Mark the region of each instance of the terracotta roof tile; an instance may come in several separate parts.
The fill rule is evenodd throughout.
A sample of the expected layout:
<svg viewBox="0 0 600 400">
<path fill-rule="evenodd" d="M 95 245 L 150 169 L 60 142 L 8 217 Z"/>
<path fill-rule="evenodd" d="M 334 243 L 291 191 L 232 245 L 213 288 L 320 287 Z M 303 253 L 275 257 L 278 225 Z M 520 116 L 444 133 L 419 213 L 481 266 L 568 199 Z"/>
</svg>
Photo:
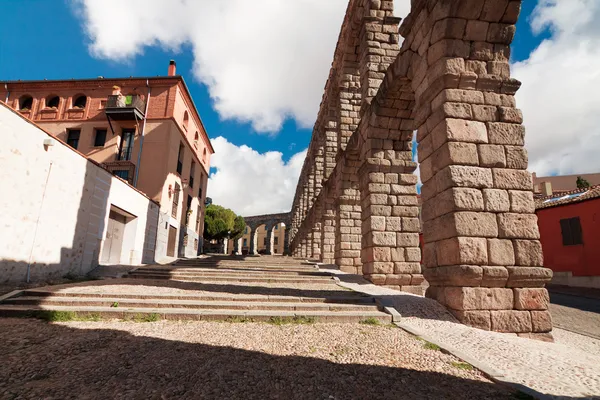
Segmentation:
<svg viewBox="0 0 600 400">
<path fill-rule="evenodd" d="M 558 206 L 574 203 L 597 198 L 600 198 L 600 185 L 596 185 L 585 189 L 578 189 L 570 191 L 561 191 L 550 196 L 536 197 L 535 200 L 536 210 Z"/>
</svg>

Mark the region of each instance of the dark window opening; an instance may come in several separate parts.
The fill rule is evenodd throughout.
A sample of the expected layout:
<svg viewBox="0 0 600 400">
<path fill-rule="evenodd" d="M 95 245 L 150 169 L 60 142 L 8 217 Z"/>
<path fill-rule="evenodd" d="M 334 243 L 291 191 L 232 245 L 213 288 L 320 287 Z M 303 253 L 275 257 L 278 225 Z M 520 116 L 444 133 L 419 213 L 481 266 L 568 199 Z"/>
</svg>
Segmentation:
<svg viewBox="0 0 600 400">
<path fill-rule="evenodd" d="M 566 246 L 578 245 L 583 244 L 582 235 L 582 230 L 579 216 L 574 218 L 562 219 L 560 220 L 561 230 L 563 245 Z"/>
<path fill-rule="evenodd" d="M 247 240 L 245 237 L 243 240 L 243 247 L 247 247 Z"/>
<path fill-rule="evenodd" d="M 128 181 L 129 177 L 129 170 L 114 170 L 112 174 L 124 180 Z"/>
<path fill-rule="evenodd" d="M 48 108 L 57 108 L 59 107 L 60 99 L 58 96 L 51 96 L 47 99 L 46 106 Z"/>
<path fill-rule="evenodd" d="M 94 146 L 95 147 L 102 147 L 105 145 L 106 139 L 107 130 L 105 129 L 97 129 L 95 133 Z"/>
<path fill-rule="evenodd" d="M 196 227 L 196 231 L 199 235 L 200 233 L 201 215 L 201 206 L 198 206 L 197 210 Z"/>
<path fill-rule="evenodd" d="M 73 103 L 73 108 L 80 108 L 82 109 L 86 107 L 87 102 L 87 98 L 85 95 L 81 95 L 76 98 Z"/>
<path fill-rule="evenodd" d="M 77 150 L 80 137 L 80 130 L 68 130 L 67 133 L 67 144 L 73 148 Z"/>
<path fill-rule="evenodd" d="M 192 160 L 190 170 L 189 187 L 192 188 L 193 188 L 194 183 L 195 167 L 195 162 L 193 161 Z"/>
<path fill-rule="evenodd" d="M 278 237 L 274 237 L 274 245 L 278 245 Z"/>
<path fill-rule="evenodd" d="M 120 149 L 118 155 L 118 161 L 126 161 L 131 160 L 134 143 L 134 139 L 135 131 L 132 129 L 123 129 L 121 136 L 121 142 Z"/>
<path fill-rule="evenodd" d="M 177 166 L 176 170 L 178 174 L 182 175 L 183 163 L 184 152 L 184 148 L 183 144 L 180 144 L 178 153 Z"/>
<path fill-rule="evenodd" d="M 267 243 L 267 238 L 266 236 L 263 240 L 263 243 L 266 247 Z"/>
<path fill-rule="evenodd" d="M 192 211 L 191 206 L 192 202 L 192 198 L 189 194 L 187 197 L 186 210 L 186 226 L 189 226 L 190 216 Z"/>
<path fill-rule="evenodd" d="M 177 214 L 179 199 L 180 185 L 177 183 L 175 183 L 174 193 L 173 194 L 172 213 L 172 217 L 176 218 Z"/>
<path fill-rule="evenodd" d="M 187 109 L 184 113 L 183 120 L 183 126 L 186 131 L 188 129 L 189 119 L 189 115 Z"/>
<path fill-rule="evenodd" d="M 20 98 L 19 103 L 19 110 L 27 111 L 32 109 L 33 99 L 30 95 L 25 95 Z"/>
</svg>

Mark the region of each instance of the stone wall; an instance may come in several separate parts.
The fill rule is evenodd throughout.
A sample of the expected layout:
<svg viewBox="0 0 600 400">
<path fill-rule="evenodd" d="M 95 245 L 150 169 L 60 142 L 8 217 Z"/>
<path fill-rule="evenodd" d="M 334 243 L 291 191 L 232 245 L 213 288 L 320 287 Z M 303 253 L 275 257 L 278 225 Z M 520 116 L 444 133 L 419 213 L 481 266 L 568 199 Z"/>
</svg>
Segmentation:
<svg viewBox="0 0 600 400">
<path fill-rule="evenodd" d="M 285 223 L 285 228 L 282 255 L 290 255 L 289 246 L 289 238 L 291 222 L 291 213 L 281 213 L 277 214 L 273 214 L 254 216 L 244 217 L 245 223 L 250 229 L 249 254 L 258 255 L 257 228 L 265 224 L 266 232 L 266 242 L 269 244 L 266 247 L 266 254 L 271 254 L 271 250 L 273 246 L 273 227 L 280 223 Z M 233 250 L 235 254 L 241 254 L 242 248 L 242 237 L 234 242 Z"/>
<path fill-rule="evenodd" d="M 551 271 L 542 267 L 542 255 L 532 195 L 532 179 L 527 167 L 522 111 L 516 108 L 514 96 L 521 83 L 510 77 L 510 47 L 521 5 L 521 0 L 412 0 L 412 10 L 399 27 L 400 19 L 393 16 L 393 1 L 351 0 L 343 23 L 329 77 L 292 207 L 291 254 L 336 263 L 343 270 L 361 273 L 373 283 L 422 294 L 426 277 L 429 284 L 426 294 L 443 304 L 462 322 L 487 330 L 545 335 L 551 331 L 551 319 L 547 310 L 548 294 L 543 285 L 551 279 Z M 415 131 L 418 144 L 423 204 L 420 225 L 411 141 Z M 425 245 L 419 250 L 419 233 L 422 229 Z"/>
</svg>

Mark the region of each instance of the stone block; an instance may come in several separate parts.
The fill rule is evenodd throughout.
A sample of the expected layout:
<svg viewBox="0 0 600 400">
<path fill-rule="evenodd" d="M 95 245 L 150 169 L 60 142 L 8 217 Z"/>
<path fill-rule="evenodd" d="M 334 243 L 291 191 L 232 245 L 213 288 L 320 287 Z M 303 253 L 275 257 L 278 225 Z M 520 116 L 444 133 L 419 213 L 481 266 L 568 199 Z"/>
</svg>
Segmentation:
<svg viewBox="0 0 600 400">
<path fill-rule="evenodd" d="M 425 243 L 423 247 L 423 254 L 422 256 L 423 260 L 422 264 L 424 268 L 432 268 L 437 266 L 436 243 Z"/>
<path fill-rule="evenodd" d="M 489 143 L 496 144 L 522 146 L 524 145 L 525 129 L 521 124 L 513 124 L 501 122 L 489 122 L 487 125 L 487 131 Z"/>
<path fill-rule="evenodd" d="M 446 142 L 451 141 L 473 143 L 488 143 L 487 130 L 486 125 L 482 122 L 459 119 L 446 119 L 436 126 L 430 134 L 431 135 L 434 149 L 436 149 Z"/>
<path fill-rule="evenodd" d="M 531 173 L 525 170 L 494 168 L 492 170 L 494 186 L 501 189 L 522 190 L 532 190 L 533 186 Z"/>
<path fill-rule="evenodd" d="M 521 239 L 539 239 L 540 237 L 537 222 L 537 216 L 533 214 L 502 213 L 497 215 L 498 221 L 498 230 L 500 238 Z"/>
<path fill-rule="evenodd" d="M 462 103 L 455 103 L 447 102 L 442 105 L 442 110 L 445 118 L 456 119 L 461 119 L 468 120 L 472 119 L 472 109 L 470 104 Z"/>
<path fill-rule="evenodd" d="M 533 333 L 544 333 L 552 331 L 552 320 L 551 315 L 549 311 L 531 311 L 532 329 Z"/>
<path fill-rule="evenodd" d="M 527 151 L 524 147 L 520 146 L 505 146 L 506 156 L 506 167 L 513 169 L 521 169 L 525 170 L 528 166 L 528 155 Z"/>
<path fill-rule="evenodd" d="M 521 0 L 514 0 L 510 1 L 504 14 L 500 22 L 510 24 L 516 24 L 518 19 L 519 14 L 521 9 Z"/>
<path fill-rule="evenodd" d="M 470 60 L 494 61 L 494 45 L 485 41 L 474 41 L 471 46 Z"/>
<path fill-rule="evenodd" d="M 400 233 L 396 233 L 397 237 L 397 243 L 399 247 L 415 247 L 419 246 L 419 234 L 417 233 L 408 233 L 398 232 Z"/>
<path fill-rule="evenodd" d="M 481 287 L 505 287 L 507 281 L 509 276 L 508 271 L 506 267 L 500 266 L 482 266 L 483 272 L 483 276 L 481 282 Z"/>
<path fill-rule="evenodd" d="M 450 39 L 443 39 L 429 47 L 427 55 L 427 61 L 429 65 L 435 64 L 435 62 L 444 57 L 453 57 L 468 58 L 470 53 L 470 43 L 462 40 Z"/>
<path fill-rule="evenodd" d="M 419 233 L 421 231 L 419 218 L 413 218 L 403 217 L 402 220 L 402 229 L 400 229 L 404 232 L 415 232 Z"/>
<path fill-rule="evenodd" d="M 411 275 L 409 274 L 388 274 L 386 277 L 386 284 L 391 285 L 409 285 L 411 281 Z"/>
<path fill-rule="evenodd" d="M 492 171 L 488 168 L 484 168 L 469 166 L 451 165 L 444 168 L 436 174 L 434 180 L 438 191 L 444 191 L 449 188 L 454 187 L 481 188 L 488 188 L 493 187 L 493 180 Z"/>
<path fill-rule="evenodd" d="M 450 89 L 445 89 L 440 92 L 440 94 L 433 99 L 431 105 L 432 109 L 437 109 L 442 106 L 446 102 L 466 103 L 471 104 L 485 104 L 485 100 L 482 92 L 470 90 Z"/>
<path fill-rule="evenodd" d="M 391 211 L 389 215 L 407 217 L 413 217 L 418 216 L 419 211 L 418 207 L 404 206 L 393 206 L 395 207 L 390 207 Z"/>
<path fill-rule="evenodd" d="M 377 285 L 381 285 L 385 284 L 387 276 L 383 274 L 372 274 L 370 275 L 365 275 L 365 278 L 370 281 L 374 284 Z"/>
<path fill-rule="evenodd" d="M 504 168 L 506 165 L 506 159 L 505 155 L 504 146 L 500 145 L 479 144 L 478 147 L 479 162 L 480 166 L 485 167 L 495 167 Z"/>
<path fill-rule="evenodd" d="M 412 274 L 411 279 L 411 285 L 413 286 L 417 285 L 421 285 L 424 283 L 425 279 L 423 275 L 421 274 Z M 419 293 L 415 292 L 413 292 L 413 293 L 421 295 L 421 296 L 424 295 L 424 292 Z"/>
<path fill-rule="evenodd" d="M 473 119 L 477 121 L 486 122 L 493 122 L 498 120 L 497 111 L 497 107 L 489 105 L 472 105 Z"/>
<path fill-rule="evenodd" d="M 533 198 L 533 192 L 529 191 L 517 191 L 509 190 L 509 195 L 511 206 L 510 211 L 514 213 L 535 213 L 535 204 Z"/>
<path fill-rule="evenodd" d="M 456 212 L 454 215 L 454 220 L 457 237 L 458 236 L 489 237 L 498 237 L 498 227 L 496 221 L 495 214 L 480 212 Z"/>
<path fill-rule="evenodd" d="M 402 221 L 401 217 L 393 217 L 389 216 L 391 217 L 386 217 L 386 231 L 389 232 L 398 232 L 402 231 L 402 225 L 401 221 Z"/>
<path fill-rule="evenodd" d="M 510 204 L 508 192 L 506 190 L 498 189 L 482 189 L 483 194 L 485 211 L 494 212 L 508 212 L 510 209 Z"/>
<path fill-rule="evenodd" d="M 402 260 L 393 260 L 396 261 L 421 262 L 421 249 L 418 247 L 407 247 L 406 249 L 405 247 L 405 252 L 404 259 Z"/>
<path fill-rule="evenodd" d="M 513 240 L 515 255 L 516 265 L 523 266 L 543 266 L 543 255 L 541 242 L 538 240 L 520 240 L 516 239 L 518 240 Z"/>
<path fill-rule="evenodd" d="M 469 20 L 466 25 L 464 40 L 471 41 L 476 41 L 483 42 L 487 39 L 487 35 L 489 26 L 489 22 L 477 20 Z"/>
<path fill-rule="evenodd" d="M 411 263 L 409 262 L 395 262 L 394 265 L 394 273 L 397 274 L 417 274 L 421 273 L 421 268 L 420 263 L 416 262 Z M 409 282 L 404 284 L 409 284 L 410 282 L 409 280 Z"/>
<path fill-rule="evenodd" d="M 411 261 L 405 259 L 405 252 L 403 247 L 395 247 L 390 249 L 391 251 L 390 256 L 391 254 L 391 261 L 402 261 L 400 262 L 407 261 Z"/>
<path fill-rule="evenodd" d="M 491 311 L 491 322 L 492 326 L 491 329 L 498 332 L 517 333 L 525 333 L 532 332 L 532 323 L 530 311 L 504 310 L 501 311 Z"/>
<path fill-rule="evenodd" d="M 386 217 L 382 216 L 380 216 L 372 215 L 371 217 L 367 218 L 367 222 L 369 227 L 371 231 L 381 231 L 381 232 L 385 231 L 386 227 Z M 340 223 L 342 222 L 341 220 Z"/>
<path fill-rule="evenodd" d="M 483 211 L 484 209 L 483 196 L 481 190 L 469 188 L 456 187 L 448 189 L 436 196 L 435 200 L 427 203 L 434 207 L 433 218 L 440 216 L 453 211 Z M 424 220 L 429 220 L 429 218 L 426 219 L 424 214 L 423 216 Z M 422 205 L 425 209 L 425 204 Z"/>
<path fill-rule="evenodd" d="M 374 246 L 383 246 L 392 247 L 396 246 L 396 232 L 372 232 L 373 242 Z"/>
<path fill-rule="evenodd" d="M 505 13 L 509 0 L 485 0 L 481 14 L 479 19 L 483 21 L 496 22 L 500 22 Z"/>
<path fill-rule="evenodd" d="M 500 106 L 498 108 L 500 120 L 502 122 L 521 124 L 523 123 L 523 116 L 522 111 L 516 108 Z"/>
<path fill-rule="evenodd" d="M 490 43 L 510 45 L 512 43 L 514 36 L 516 32 L 516 28 L 513 24 L 509 24 L 491 23 L 489 27 L 488 32 L 487 41 Z"/>
<path fill-rule="evenodd" d="M 476 328 L 486 330 L 488 331 L 491 330 L 491 316 L 490 311 L 486 310 L 470 311 L 464 311 L 450 310 L 457 320 L 463 324 Z"/>
<path fill-rule="evenodd" d="M 389 247 L 373 247 L 372 250 L 373 256 L 373 260 L 371 261 L 380 262 L 387 262 L 392 261 L 391 256 L 391 252 Z"/>
<path fill-rule="evenodd" d="M 457 310 L 512 310 L 514 302 L 513 297 L 513 293 L 512 289 L 498 288 L 466 287 L 446 287 L 444 291 L 445 300 L 448 307 Z"/>
<path fill-rule="evenodd" d="M 487 65 L 485 61 L 471 60 L 469 60 L 465 62 L 465 66 L 466 70 L 474 73 L 478 75 L 487 75 Z M 474 117 L 474 119 L 478 120 L 478 118 Z"/>
<path fill-rule="evenodd" d="M 431 268 L 425 268 L 424 273 L 425 277 L 430 284 L 434 286 L 478 286 L 481 284 L 483 271 L 482 267 L 471 265 L 455 265 L 453 266 L 446 266 Z"/>
<path fill-rule="evenodd" d="M 437 243 L 437 266 L 446 266 L 466 264 L 467 265 L 484 265 L 488 263 L 487 244 L 485 238 L 467 237 L 456 237 L 440 241 Z"/>
<path fill-rule="evenodd" d="M 510 240 L 502 239 L 487 239 L 487 250 L 488 254 L 489 264 L 493 266 L 515 266 L 515 260 L 513 244 Z"/>
<path fill-rule="evenodd" d="M 465 19 L 451 18 L 446 18 L 436 22 L 433 28 L 431 35 L 430 43 L 434 44 L 440 40 L 445 39 L 462 39 L 465 33 L 466 21 Z"/>
<path fill-rule="evenodd" d="M 510 78 L 510 66 L 508 61 L 487 61 L 487 73 L 494 76 L 498 77 L 502 79 L 506 79 Z M 504 122 L 517 122 L 512 120 L 507 120 Z"/>
<path fill-rule="evenodd" d="M 552 279 L 552 270 L 541 267 L 529 267 L 516 266 L 512 267 L 506 267 L 509 273 L 509 277 L 506 286 L 515 288 L 522 287 L 542 287 Z"/>
<path fill-rule="evenodd" d="M 452 165 L 466 165 L 477 166 L 479 163 L 479 159 L 477 151 L 477 145 L 472 143 L 454 142 L 446 142 L 427 160 L 433 160 L 433 174 L 447 166 Z"/>
<path fill-rule="evenodd" d="M 548 291 L 544 288 L 514 288 L 514 308 L 518 310 L 547 310 L 550 301 Z"/>
</svg>

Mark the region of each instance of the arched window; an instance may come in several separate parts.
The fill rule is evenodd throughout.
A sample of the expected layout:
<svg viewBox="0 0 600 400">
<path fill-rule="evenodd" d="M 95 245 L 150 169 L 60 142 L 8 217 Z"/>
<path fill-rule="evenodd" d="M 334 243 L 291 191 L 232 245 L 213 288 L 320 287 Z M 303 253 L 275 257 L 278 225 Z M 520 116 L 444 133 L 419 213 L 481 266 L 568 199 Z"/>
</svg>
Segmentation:
<svg viewBox="0 0 600 400">
<path fill-rule="evenodd" d="M 203 156 L 202 158 L 204 163 L 206 163 L 207 159 L 207 152 L 206 147 L 203 151 Z"/>
<path fill-rule="evenodd" d="M 57 108 L 59 107 L 60 99 L 59 97 L 54 95 L 51 95 L 46 98 L 46 108 Z"/>
<path fill-rule="evenodd" d="M 199 134 L 196 130 L 194 137 L 194 141 L 197 142 L 199 139 Z"/>
<path fill-rule="evenodd" d="M 187 109 L 184 113 L 183 118 L 183 126 L 186 131 L 188 129 L 189 119 L 189 115 Z"/>
<path fill-rule="evenodd" d="M 19 100 L 19 110 L 22 110 L 26 111 L 31 110 L 33 102 L 33 98 L 29 95 L 23 95 Z"/>
<path fill-rule="evenodd" d="M 80 108 L 82 109 L 86 107 L 87 101 L 87 97 L 84 95 L 81 95 L 74 97 L 73 106 L 73 108 Z"/>
</svg>

